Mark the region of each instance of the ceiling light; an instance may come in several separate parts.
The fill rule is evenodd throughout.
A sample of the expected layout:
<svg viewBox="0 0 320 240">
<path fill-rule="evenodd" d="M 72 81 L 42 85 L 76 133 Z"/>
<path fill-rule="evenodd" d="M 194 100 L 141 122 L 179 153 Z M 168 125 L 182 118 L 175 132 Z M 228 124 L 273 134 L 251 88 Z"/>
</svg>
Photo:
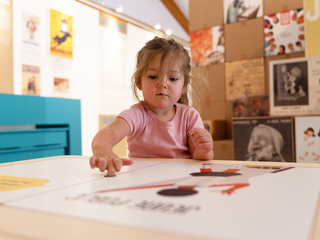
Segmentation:
<svg viewBox="0 0 320 240">
<path fill-rule="evenodd" d="M 124 6 L 120 5 L 116 8 L 116 12 L 121 13 L 123 12 L 123 7 Z"/>
<path fill-rule="evenodd" d="M 169 28 L 168 31 L 167 29 L 165 33 L 168 35 L 171 35 L 172 33 L 172 32 Z"/>
<path fill-rule="evenodd" d="M 161 29 L 161 25 L 159 24 L 157 24 L 153 27 L 157 30 L 160 30 Z"/>
</svg>

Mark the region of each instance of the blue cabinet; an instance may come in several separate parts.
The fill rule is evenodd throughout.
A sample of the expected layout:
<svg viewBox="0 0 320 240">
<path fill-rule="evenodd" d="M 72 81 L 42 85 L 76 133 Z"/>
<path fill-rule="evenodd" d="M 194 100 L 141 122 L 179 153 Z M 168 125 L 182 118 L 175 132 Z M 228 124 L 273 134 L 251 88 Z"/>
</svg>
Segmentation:
<svg viewBox="0 0 320 240">
<path fill-rule="evenodd" d="M 6 94 L 0 94 L 0 163 L 14 161 L 53 156 L 62 155 L 81 155 L 81 119 L 80 100 L 69 99 L 51 98 L 32 96 L 26 96 Z"/>
</svg>

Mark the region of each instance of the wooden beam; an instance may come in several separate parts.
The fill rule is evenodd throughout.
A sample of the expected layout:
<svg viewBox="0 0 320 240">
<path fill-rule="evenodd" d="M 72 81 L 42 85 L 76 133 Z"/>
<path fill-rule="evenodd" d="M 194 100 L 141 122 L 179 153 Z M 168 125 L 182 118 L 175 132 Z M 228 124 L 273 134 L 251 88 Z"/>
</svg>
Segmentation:
<svg viewBox="0 0 320 240">
<path fill-rule="evenodd" d="M 183 14 L 177 6 L 173 0 L 161 0 L 162 2 L 170 12 L 173 16 L 179 23 L 185 31 L 189 34 L 189 23 L 185 16 Z"/>
</svg>

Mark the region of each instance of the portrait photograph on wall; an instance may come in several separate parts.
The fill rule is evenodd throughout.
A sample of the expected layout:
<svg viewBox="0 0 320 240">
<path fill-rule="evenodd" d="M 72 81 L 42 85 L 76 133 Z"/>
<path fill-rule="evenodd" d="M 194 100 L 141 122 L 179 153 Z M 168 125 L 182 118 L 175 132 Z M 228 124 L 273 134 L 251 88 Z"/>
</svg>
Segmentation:
<svg viewBox="0 0 320 240">
<path fill-rule="evenodd" d="M 294 162 L 293 139 L 293 122 L 292 117 L 261 117 L 259 118 L 233 118 L 232 121 L 234 145 L 234 159 L 237 160 L 271 162 Z"/>
<path fill-rule="evenodd" d="M 191 32 L 190 33 L 190 38 L 191 58 L 193 66 L 204 66 L 214 64 L 223 63 L 224 61 L 225 44 L 224 41 L 224 30 L 223 26 L 216 26 L 211 28 L 207 28 Z"/>
<path fill-rule="evenodd" d="M 300 117 L 295 117 L 295 138 L 296 160 L 297 162 L 320 163 L 320 116 L 302 116 Z"/>
<path fill-rule="evenodd" d="M 265 55 L 266 57 L 270 56 L 288 54 L 293 53 L 300 52 L 305 50 L 305 41 L 304 18 L 304 13 L 303 9 L 298 9 L 294 10 L 280 12 L 264 16 L 264 23 L 265 45 Z"/>
<path fill-rule="evenodd" d="M 269 116 L 269 98 L 268 94 L 263 96 L 258 96 L 242 97 L 234 98 L 232 102 L 233 108 L 233 117 L 256 117 Z"/>
<path fill-rule="evenodd" d="M 320 75 L 320 57 L 314 58 L 299 58 L 274 61 L 269 62 L 269 78 L 270 113 L 272 115 L 297 115 L 320 114 L 320 107 L 319 103 L 320 99 L 320 83 L 319 79 Z"/>
<path fill-rule="evenodd" d="M 242 21 L 246 21 L 255 18 L 262 17 L 263 11 L 263 1 L 261 0 L 224 0 L 223 4 L 224 12 L 224 22 L 225 24 L 237 22 Z"/>
</svg>

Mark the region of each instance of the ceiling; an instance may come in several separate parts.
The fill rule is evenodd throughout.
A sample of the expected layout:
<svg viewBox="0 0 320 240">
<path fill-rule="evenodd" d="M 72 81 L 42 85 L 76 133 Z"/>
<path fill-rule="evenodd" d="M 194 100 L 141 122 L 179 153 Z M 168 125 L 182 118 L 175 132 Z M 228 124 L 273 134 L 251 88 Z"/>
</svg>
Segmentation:
<svg viewBox="0 0 320 240">
<path fill-rule="evenodd" d="M 189 43 L 189 35 L 182 25 L 178 22 L 177 13 L 178 12 L 178 16 L 181 12 L 187 24 L 189 17 L 189 0 L 94 0 L 102 5 L 111 9 L 115 9 L 122 4 L 123 8 L 123 14 L 129 17 L 137 20 L 152 27 L 157 24 L 161 24 L 161 31 L 165 32 L 168 28 L 172 31 L 172 35 L 181 39 Z M 164 4 L 165 2 L 178 7 L 179 10 L 175 10 L 170 12 L 168 5 Z"/>
</svg>

